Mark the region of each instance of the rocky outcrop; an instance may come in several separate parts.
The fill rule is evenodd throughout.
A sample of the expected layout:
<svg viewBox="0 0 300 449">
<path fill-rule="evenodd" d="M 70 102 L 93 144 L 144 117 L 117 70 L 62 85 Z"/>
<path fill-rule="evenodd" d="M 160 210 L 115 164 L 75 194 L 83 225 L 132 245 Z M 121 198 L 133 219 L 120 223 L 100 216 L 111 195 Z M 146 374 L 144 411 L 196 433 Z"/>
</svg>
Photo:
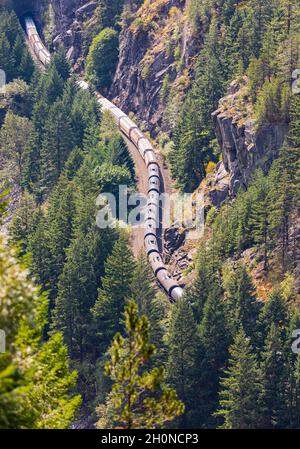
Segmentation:
<svg viewBox="0 0 300 449">
<path fill-rule="evenodd" d="M 171 97 L 172 108 L 179 108 L 189 82 L 192 68 L 193 57 L 196 53 L 197 39 L 191 38 L 192 34 L 185 12 L 186 0 L 155 0 L 138 9 L 132 9 L 132 2 L 127 1 L 127 9 L 128 13 L 120 37 L 120 51 L 119 62 L 109 96 L 118 104 L 120 108 L 127 112 L 131 111 L 136 115 L 140 123 L 155 136 L 158 131 L 168 131 L 170 126 L 163 121 L 164 112 L 167 108 L 167 96 Z M 166 95 L 163 99 L 162 90 L 163 84 Z"/>
<path fill-rule="evenodd" d="M 220 100 L 219 107 L 212 115 L 216 134 L 222 155 L 222 162 L 218 165 L 216 177 L 221 176 L 220 182 L 225 179 L 224 170 L 228 173 L 228 194 L 234 197 L 240 187 L 247 187 L 255 170 L 260 167 L 264 172 L 267 172 L 273 160 L 277 157 L 279 148 L 282 146 L 287 132 L 287 123 L 273 123 L 267 124 L 263 127 L 258 128 L 253 117 L 252 105 L 247 95 L 247 78 L 245 77 L 239 81 L 233 81 L 230 86 L 228 95 Z M 216 179 L 215 186 L 219 186 L 219 179 Z"/>
<path fill-rule="evenodd" d="M 171 257 L 176 250 L 177 250 L 184 244 L 186 235 L 186 230 L 175 225 L 171 226 L 171 227 L 164 230 L 164 239 L 163 237 L 164 244 L 163 253 L 165 262 L 167 263 L 170 261 Z"/>
</svg>

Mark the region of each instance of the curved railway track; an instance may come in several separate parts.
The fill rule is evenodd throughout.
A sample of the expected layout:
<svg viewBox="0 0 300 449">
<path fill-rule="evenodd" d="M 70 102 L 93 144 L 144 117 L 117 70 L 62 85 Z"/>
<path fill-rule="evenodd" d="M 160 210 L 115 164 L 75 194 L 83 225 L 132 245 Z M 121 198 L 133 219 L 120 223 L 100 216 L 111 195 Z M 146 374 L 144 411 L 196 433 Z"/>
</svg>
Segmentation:
<svg viewBox="0 0 300 449">
<path fill-rule="evenodd" d="M 81 80 L 77 82 L 80 88 L 92 91 L 95 95 L 102 111 L 109 111 L 116 123 L 119 129 L 134 146 L 142 158 L 147 168 L 148 179 L 147 181 L 148 185 L 147 202 L 145 218 L 144 246 L 151 266 L 157 280 L 162 287 L 168 294 L 172 303 L 182 297 L 183 290 L 178 284 L 167 270 L 163 262 L 159 249 L 158 241 L 159 237 L 159 225 L 160 203 L 159 198 L 161 191 L 161 178 L 160 167 L 153 147 L 151 143 L 145 136 L 138 127 L 125 113 L 99 93 L 92 90 L 87 82 Z M 29 45 L 39 61 L 45 66 L 50 63 L 51 57 L 50 53 L 44 45 L 39 35 L 32 17 L 27 16 L 24 18 L 25 28 Z"/>
</svg>

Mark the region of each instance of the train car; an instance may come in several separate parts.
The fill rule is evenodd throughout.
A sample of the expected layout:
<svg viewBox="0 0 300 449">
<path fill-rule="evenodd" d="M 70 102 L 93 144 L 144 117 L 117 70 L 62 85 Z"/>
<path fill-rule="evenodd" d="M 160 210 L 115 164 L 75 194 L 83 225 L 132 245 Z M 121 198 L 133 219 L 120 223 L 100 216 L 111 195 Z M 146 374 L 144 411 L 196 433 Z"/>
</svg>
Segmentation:
<svg viewBox="0 0 300 449">
<path fill-rule="evenodd" d="M 125 117 L 121 117 L 119 124 L 121 131 L 129 138 L 130 138 L 130 134 L 132 129 L 137 127 L 136 126 L 135 124 L 130 118 L 129 120 L 128 116 L 123 116 Z"/>
<path fill-rule="evenodd" d="M 155 189 L 159 192 L 160 192 L 160 179 L 156 175 L 149 177 L 148 187 L 148 191 Z"/>
<path fill-rule="evenodd" d="M 156 177 L 160 178 L 160 173 L 159 168 L 157 164 L 157 163 L 153 164 L 150 164 L 148 167 L 148 178 L 150 178 L 152 176 L 158 176 Z"/>
<path fill-rule="evenodd" d="M 152 252 L 149 256 L 149 262 L 153 271 L 155 276 L 157 276 L 157 274 L 160 270 L 164 270 L 165 268 L 164 264 L 160 255 L 158 252 Z"/>
<path fill-rule="evenodd" d="M 153 235 L 157 240 L 156 233 L 157 235 L 158 224 L 156 221 L 150 218 L 148 220 L 146 217 L 145 222 L 145 236 L 147 236 L 149 234 Z"/>
<path fill-rule="evenodd" d="M 173 278 L 169 272 L 165 269 L 162 269 L 158 271 L 156 276 L 160 284 L 165 290 L 170 297 L 172 298 L 172 302 L 175 302 L 178 298 L 179 300 L 180 291 L 181 289 L 178 284 Z"/>
<path fill-rule="evenodd" d="M 82 80 L 78 80 L 80 81 L 77 81 L 77 85 L 82 89 L 85 90 L 89 90 L 90 88 L 88 83 Z"/>
<path fill-rule="evenodd" d="M 152 220 L 156 222 L 157 227 L 159 227 L 159 210 L 158 206 L 154 205 L 148 205 L 146 209 L 146 219 L 148 220 Z"/>
<path fill-rule="evenodd" d="M 148 234 L 145 238 L 145 247 L 148 258 L 151 254 L 152 253 L 159 253 L 158 244 L 157 239 L 155 235 Z"/>
<path fill-rule="evenodd" d="M 140 139 L 138 143 L 138 149 L 143 158 L 145 157 L 145 153 L 148 151 L 153 151 L 153 148 L 151 144 L 148 139 L 144 137 L 145 138 Z"/>
<path fill-rule="evenodd" d="M 32 47 L 38 59 L 45 65 L 49 64 L 50 62 L 51 57 L 49 52 L 43 44 L 39 36 L 35 25 L 31 17 L 27 16 L 24 19 L 26 33 L 28 37 L 30 44 Z"/>
<path fill-rule="evenodd" d="M 77 83 L 80 88 L 91 91 L 96 97 L 103 111 L 110 111 L 119 128 L 129 139 L 136 147 L 144 161 L 148 169 L 148 193 L 147 204 L 145 214 L 145 224 L 144 243 L 149 262 L 158 281 L 161 286 L 168 294 L 173 303 L 182 297 L 183 290 L 173 278 L 166 268 L 159 252 L 157 233 L 159 228 L 160 198 L 161 185 L 159 165 L 152 145 L 132 120 L 122 111 L 83 80 L 79 80 Z M 51 56 L 39 37 L 35 24 L 31 17 L 25 16 L 25 27 L 29 42 L 33 50 L 41 62 L 45 65 L 49 64 Z"/>
<path fill-rule="evenodd" d="M 136 128 L 132 129 L 130 135 L 130 139 L 134 144 L 138 149 L 138 144 L 140 140 L 144 138 L 144 136 L 143 134 L 137 126 Z"/>
<path fill-rule="evenodd" d="M 154 151 L 147 151 L 145 154 L 145 162 L 147 167 L 149 167 L 150 164 L 155 164 L 155 162 L 158 166 L 158 163 Z"/>
</svg>

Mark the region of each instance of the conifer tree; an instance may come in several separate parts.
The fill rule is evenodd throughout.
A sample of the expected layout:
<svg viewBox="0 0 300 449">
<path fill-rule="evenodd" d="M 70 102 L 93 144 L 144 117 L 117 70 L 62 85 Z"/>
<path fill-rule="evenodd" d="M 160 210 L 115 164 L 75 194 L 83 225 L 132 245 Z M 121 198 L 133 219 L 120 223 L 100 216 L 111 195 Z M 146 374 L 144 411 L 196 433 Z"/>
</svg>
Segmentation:
<svg viewBox="0 0 300 449">
<path fill-rule="evenodd" d="M 42 192 L 48 193 L 56 182 L 73 147 L 73 136 L 70 119 L 66 114 L 61 101 L 58 101 L 51 106 L 44 128 L 41 155 L 41 180 Z"/>
<path fill-rule="evenodd" d="M 264 176 L 263 172 L 259 170 L 256 175 L 254 184 L 252 186 L 254 193 L 254 202 L 252 207 L 250 220 L 252 225 L 253 233 L 254 238 L 256 243 L 262 246 L 264 255 L 264 270 L 268 271 L 268 256 L 270 244 L 270 206 L 269 199 L 270 187 L 268 178 Z"/>
<path fill-rule="evenodd" d="M 258 318 L 257 325 L 257 333 L 254 342 L 260 352 L 263 348 L 267 337 L 271 329 L 272 323 L 280 330 L 283 337 L 285 336 L 288 323 L 288 306 L 279 289 L 274 289 L 271 293 L 267 301 L 261 311 Z"/>
<path fill-rule="evenodd" d="M 10 225 L 10 238 L 11 242 L 15 245 L 20 244 L 21 254 L 22 255 L 26 254 L 28 251 L 28 245 L 29 237 L 32 231 L 33 215 L 35 211 L 36 207 L 36 203 L 34 197 L 26 191 L 25 191 L 20 199 L 20 203 L 19 207 L 14 215 L 13 219 Z"/>
<path fill-rule="evenodd" d="M 139 317 L 136 303 L 130 300 L 125 309 L 125 327 L 126 337 L 117 332 L 109 352 L 110 358 L 105 367 L 105 372 L 114 382 L 111 393 L 107 397 L 106 404 L 101 405 L 96 409 L 100 418 L 97 424 L 97 428 L 114 428 L 119 427 L 127 429 L 146 428 L 160 428 L 184 412 L 184 405 L 177 397 L 176 392 L 164 384 L 164 373 L 163 368 L 155 368 L 148 371 L 143 368 L 155 352 L 155 347 L 149 342 L 149 322 L 145 316 Z"/>
<path fill-rule="evenodd" d="M 104 271 L 104 262 L 107 256 L 110 252 L 113 241 L 113 237 L 112 233 L 105 233 L 94 227 L 86 232 L 78 230 L 74 239 L 66 252 L 67 257 L 58 285 L 58 292 L 53 313 L 53 326 L 62 332 L 69 351 L 70 356 L 74 359 L 79 359 L 82 363 L 84 356 L 88 359 L 88 354 L 95 358 L 97 347 L 95 343 L 95 332 L 93 328 L 91 309 L 94 305 L 97 299 L 97 294 Z"/>
<path fill-rule="evenodd" d="M 201 246 L 197 256 L 196 267 L 196 275 L 195 280 L 192 286 L 186 288 L 185 295 L 186 300 L 191 304 L 197 323 L 200 323 L 203 317 L 203 312 L 205 304 L 213 285 L 218 285 L 219 281 L 217 273 L 218 271 L 218 263 L 211 251 L 204 246 Z"/>
<path fill-rule="evenodd" d="M 70 391 L 76 385 L 76 372 L 69 371 L 69 364 L 66 347 L 62 344 L 62 337 L 59 333 L 51 336 L 46 343 L 42 341 L 44 327 L 47 321 L 47 297 L 40 294 L 40 289 L 29 279 L 28 271 L 17 258 L 15 250 L 10 249 L 1 237 L 0 242 L 0 280 L 1 284 L 0 319 L 0 328 L 6 331 L 6 342 L 7 352 L 0 355 L 0 428 L 54 428 L 67 428 L 71 423 L 80 404 L 80 397 L 71 395 Z"/>
<path fill-rule="evenodd" d="M 244 264 L 239 264 L 234 270 L 230 265 L 226 264 L 223 269 L 223 286 L 225 291 L 226 303 L 228 310 L 228 323 L 233 337 L 237 333 L 241 325 L 242 325 L 248 337 L 252 337 L 255 332 L 256 326 L 256 321 L 258 317 L 259 307 L 255 297 L 255 288 Z"/>
<path fill-rule="evenodd" d="M 70 64 L 67 59 L 65 50 L 63 46 L 64 45 L 60 45 L 57 51 L 52 55 L 51 60 L 50 66 L 55 68 L 57 72 L 62 79 L 63 81 L 67 81 L 70 75 Z"/>
<path fill-rule="evenodd" d="M 100 339 L 100 345 L 101 349 L 105 350 L 112 339 L 116 332 L 120 331 L 120 318 L 125 305 L 126 300 L 132 297 L 132 284 L 133 274 L 135 267 L 135 262 L 131 250 L 128 245 L 128 237 L 123 233 L 121 233 L 113 248 L 112 254 L 110 255 L 105 263 L 105 275 L 102 279 L 102 287 L 99 291 L 99 295 L 93 310 L 96 331 Z"/>
<path fill-rule="evenodd" d="M 32 221 L 31 230 L 28 240 L 28 251 L 31 255 L 30 267 L 37 281 L 44 291 L 50 287 L 49 282 L 51 278 L 51 255 L 49 247 L 47 228 L 47 221 L 42 209 L 38 208 L 34 213 Z"/>
<path fill-rule="evenodd" d="M 8 112 L 5 117 L 4 123 L 0 132 L 0 154 L 3 160 L 7 170 L 9 179 L 20 185 L 21 183 L 23 171 L 25 148 L 31 132 L 31 122 L 25 117 L 21 117 L 10 112 Z"/>
<path fill-rule="evenodd" d="M 201 397 L 199 401 L 201 404 L 201 420 L 207 427 L 215 427 L 216 422 L 212 415 L 217 407 L 217 393 L 219 389 L 219 384 L 221 371 L 224 367 L 227 358 L 230 341 L 230 336 L 227 327 L 224 302 L 219 287 L 213 286 L 204 307 L 203 318 L 199 327 L 200 337 L 200 342 L 202 354 L 200 361 L 200 371 L 201 375 L 199 388 Z"/>
<path fill-rule="evenodd" d="M 221 384 L 219 409 L 216 413 L 217 417 L 222 417 L 224 421 L 221 427 L 227 429 L 250 429 L 259 428 L 261 425 L 260 419 L 261 415 L 261 405 L 260 400 L 263 389 L 261 375 L 256 358 L 251 346 L 250 340 L 241 327 L 235 338 L 234 342 L 230 348 L 230 354 L 229 365 L 225 372 L 226 377 L 222 379 Z"/>
<path fill-rule="evenodd" d="M 179 398 L 185 405 L 185 412 L 176 423 L 181 427 L 189 427 L 197 425 L 197 416 L 196 412 L 198 404 L 197 392 L 199 388 L 197 381 L 199 374 L 199 366 L 197 358 L 199 354 L 199 339 L 197 327 L 191 307 L 185 299 L 181 299 L 173 306 L 170 319 L 169 328 L 166 338 L 168 351 L 167 372 L 167 377 L 170 384 L 177 392 Z"/>
<path fill-rule="evenodd" d="M 50 298 L 51 304 L 57 293 L 57 286 L 59 277 L 63 270 L 64 264 L 66 260 L 66 251 L 70 244 L 73 237 L 73 224 L 75 213 L 75 194 L 76 190 L 73 182 L 71 182 L 62 174 L 58 182 L 49 196 L 49 204 L 47 214 L 47 238 L 50 255 L 50 267 L 51 277 L 50 281 L 51 289 Z"/>
<path fill-rule="evenodd" d="M 287 387 L 288 375 L 286 355 L 286 348 L 281 333 L 273 322 L 267 337 L 264 350 L 261 356 L 262 360 L 261 365 L 263 384 L 262 407 L 263 407 L 262 415 L 263 425 L 264 428 L 283 428 L 287 417 Z"/>
</svg>

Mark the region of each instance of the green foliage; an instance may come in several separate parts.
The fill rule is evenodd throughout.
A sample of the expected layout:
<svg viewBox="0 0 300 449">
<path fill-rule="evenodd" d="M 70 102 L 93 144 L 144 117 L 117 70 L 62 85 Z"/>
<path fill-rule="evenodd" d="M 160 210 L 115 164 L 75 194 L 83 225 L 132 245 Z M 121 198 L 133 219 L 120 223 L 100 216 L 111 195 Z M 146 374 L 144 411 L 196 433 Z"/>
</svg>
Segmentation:
<svg viewBox="0 0 300 449">
<path fill-rule="evenodd" d="M 249 339 L 241 327 L 236 336 L 233 344 L 230 348 L 230 354 L 229 365 L 225 372 L 226 377 L 222 378 L 222 388 L 220 394 L 220 409 L 216 412 L 216 416 L 220 416 L 225 420 L 221 428 L 232 429 L 247 429 L 260 427 L 261 413 L 261 395 L 263 390 L 262 381 L 262 377 L 255 354 L 253 352 Z"/>
<path fill-rule="evenodd" d="M 187 192 L 192 192 L 199 184 L 205 176 L 205 165 L 214 158 L 209 143 L 213 136 L 212 132 L 211 113 L 216 109 L 218 101 L 224 92 L 224 76 L 222 48 L 221 48 L 218 28 L 216 22 L 212 21 L 210 29 L 203 49 L 198 58 L 195 81 L 184 103 L 174 135 L 174 146 L 170 151 L 168 156 L 171 167 L 172 176 L 176 179 L 178 184 L 181 189 Z"/>
<path fill-rule="evenodd" d="M 63 81 L 67 81 L 70 75 L 70 64 L 67 59 L 64 47 L 60 44 L 58 51 L 56 52 L 52 55 L 50 65 L 55 67 L 58 73 L 63 80 Z"/>
<path fill-rule="evenodd" d="M 20 244 L 18 245 L 21 250 L 21 255 L 25 255 L 28 251 L 29 237 L 32 230 L 33 219 L 33 215 L 36 208 L 36 204 L 33 196 L 26 191 L 25 191 L 21 197 L 19 206 L 14 216 L 10 225 L 10 239 L 14 245 Z"/>
<path fill-rule="evenodd" d="M 33 129 L 25 151 L 22 173 L 23 185 L 35 194 L 39 202 L 45 199 L 57 181 L 73 149 L 78 147 L 83 149 L 86 136 L 92 123 L 96 123 L 100 118 L 96 101 L 89 93 L 78 88 L 74 80 L 65 80 L 67 73 L 67 64 L 64 58 L 63 50 L 60 50 L 45 74 L 38 79 L 37 84 L 33 89 L 34 106 L 32 112 L 32 121 Z M 77 165 L 75 164 L 74 171 L 70 174 L 70 165 L 68 176 L 75 176 Z"/>
<path fill-rule="evenodd" d="M 0 355 L 0 428 L 67 428 L 73 419 L 80 404 L 80 396 L 70 396 L 70 391 L 76 384 L 76 372 L 70 372 L 67 354 L 67 349 L 62 342 L 62 336 L 58 334 L 53 335 L 45 344 L 42 339 L 43 330 L 47 320 L 47 299 L 32 282 L 28 277 L 28 271 L 20 263 L 16 257 L 16 252 L 8 247 L 2 238 L 0 243 L 1 259 L 0 267 L 1 289 L 1 311 L 0 326 L 6 333 L 7 352 Z"/>
<path fill-rule="evenodd" d="M 105 275 L 102 279 L 102 287 L 99 291 L 99 295 L 94 307 L 93 312 L 96 332 L 100 339 L 100 346 L 102 350 L 106 350 L 115 333 L 121 330 L 120 318 L 126 301 L 131 298 L 131 286 L 135 264 L 131 250 L 128 244 L 128 239 L 126 235 L 121 233 L 113 248 L 112 254 L 110 255 L 105 263 Z"/>
<path fill-rule="evenodd" d="M 118 56 L 118 35 L 116 31 L 111 28 L 105 28 L 95 37 L 91 45 L 87 59 L 86 71 L 89 79 L 95 86 L 98 89 L 106 89 L 110 86 L 117 62 Z"/>
<path fill-rule="evenodd" d="M 122 337 L 120 333 L 116 334 L 109 352 L 110 360 L 105 367 L 106 374 L 111 378 L 114 384 L 105 404 L 98 407 L 97 412 L 100 418 L 97 424 L 97 428 L 114 428 L 119 427 L 127 429 L 144 428 L 149 429 L 161 427 L 183 413 L 184 405 L 177 397 L 176 392 L 164 384 L 164 373 L 163 368 L 155 368 L 149 371 L 143 369 L 145 364 L 151 358 L 155 351 L 155 347 L 149 341 L 149 322 L 145 316 L 139 317 L 137 306 L 134 301 L 130 301 L 125 309 L 125 322 L 126 338 Z"/>
<path fill-rule="evenodd" d="M 200 337 L 200 341 L 203 349 L 202 362 L 200 369 L 201 373 L 201 394 L 203 403 L 202 408 L 202 419 L 207 426 L 215 426 L 216 424 L 212 417 L 213 412 L 217 409 L 217 393 L 219 389 L 219 380 L 221 372 L 225 365 L 228 354 L 228 349 L 231 339 L 227 329 L 226 311 L 224 301 L 219 287 L 213 286 L 205 304 L 203 314 L 203 318 L 199 327 Z"/>
<path fill-rule="evenodd" d="M 197 409 L 199 408 L 198 400 L 199 386 L 197 380 L 200 374 L 199 369 L 199 362 L 197 359 L 199 355 L 199 338 L 196 323 L 194 319 L 192 310 L 187 301 L 183 299 L 177 302 L 172 309 L 168 332 L 166 336 L 168 352 L 167 371 L 167 378 L 171 386 L 176 389 L 179 398 L 185 405 L 185 412 L 176 422 L 177 426 L 182 427 L 196 427 L 198 423 Z"/>
<path fill-rule="evenodd" d="M 42 146 L 40 157 L 41 171 L 42 194 L 48 193 L 57 181 L 67 159 L 73 147 L 73 134 L 71 121 L 66 114 L 66 111 L 62 102 L 59 100 L 50 107 L 48 116 L 45 122 Z"/>
<path fill-rule="evenodd" d="M 165 318 L 165 309 L 160 298 L 156 297 L 157 291 L 155 285 L 155 278 L 152 270 L 148 262 L 144 253 L 141 253 L 136 262 L 136 267 L 134 271 L 131 287 L 131 295 L 135 300 L 138 307 L 138 311 L 140 316 L 144 315 L 148 317 L 150 328 L 149 326 L 150 340 L 153 343 L 157 349 L 156 353 L 152 359 L 153 363 L 161 362 L 164 361 L 165 356 L 164 333 L 163 319 Z"/>
<path fill-rule="evenodd" d="M 3 176 L 7 181 L 16 183 L 20 185 L 22 177 L 22 173 L 24 162 L 25 149 L 31 132 L 31 122 L 25 117 L 21 117 L 10 112 L 8 112 L 5 117 L 4 123 L 0 131 L 0 156 L 3 161 Z"/>
<path fill-rule="evenodd" d="M 235 336 L 239 330 L 239 327 L 242 325 L 245 332 L 249 337 L 253 336 L 256 330 L 256 321 L 258 317 L 259 307 L 255 295 L 255 288 L 245 266 L 240 263 L 235 269 L 227 263 L 223 269 L 223 275 L 222 279 L 225 292 L 229 327 L 232 335 Z"/>
<path fill-rule="evenodd" d="M 99 6 L 97 10 L 97 17 L 100 29 L 103 29 L 109 27 L 113 27 L 113 28 L 117 25 L 121 15 L 123 7 L 124 1 L 122 0 L 98 0 Z"/>
<path fill-rule="evenodd" d="M 263 393 L 262 397 L 263 411 L 262 416 L 264 428 L 284 428 L 286 423 L 286 417 L 288 416 L 288 412 L 287 408 L 288 400 L 286 385 L 286 381 L 289 377 L 288 370 L 287 360 L 286 360 L 288 352 L 280 330 L 273 322 L 266 340 L 265 347 L 262 356 L 261 366 L 263 378 Z"/>
<path fill-rule="evenodd" d="M 17 17 L 15 13 L 2 10 L 0 12 L 0 53 L 1 69 L 5 71 L 6 75 L 6 81 L 9 82 L 16 78 L 20 78 L 27 82 L 31 79 L 34 69 L 33 62 L 26 46 L 24 38 L 24 34 Z"/>
<path fill-rule="evenodd" d="M 88 354 L 95 354 L 96 349 L 94 345 L 95 341 L 92 325 L 92 316 L 90 310 L 94 305 L 97 299 L 97 292 L 100 285 L 100 279 L 104 272 L 104 264 L 105 257 L 109 254 L 111 247 L 110 236 L 106 233 L 96 229 L 91 229 L 87 233 L 77 232 L 76 237 L 67 251 L 67 258 L 58 285 L 58 291 L 53 314 L 53 326 L 63 332 L 64 338 L 68 348 L 70 356 L 74 359 L 79 359 L 82 363 L 84 358 L 88 360 Z"/>
<path fill-rule="evenodd" d="M 106 162 L 96 168 L 95 172 L 95 176 L 101 192 L 112 193 L 117 199 L 119 196 L 119 186 L 127 186 L 131 184 L 132 180 L 131 175 L 129 171 L 126 167 L 122 166 L 114 165 L 108 162 Z"/>
<path fill-rule="evenodd" d="M 283 87 L 281 82 L 278 78 L 274 78 L 269 81 L 266 81 L 263 85 L 258 95 L 256 104 L 255 105 L 255 113 L 258 126 L 262 126 L 271 123 L 275 123 L 287 121 L 288 115 L 288 105 L 290 96 L 288 88 L 284 84 Z"/>
</svg>

